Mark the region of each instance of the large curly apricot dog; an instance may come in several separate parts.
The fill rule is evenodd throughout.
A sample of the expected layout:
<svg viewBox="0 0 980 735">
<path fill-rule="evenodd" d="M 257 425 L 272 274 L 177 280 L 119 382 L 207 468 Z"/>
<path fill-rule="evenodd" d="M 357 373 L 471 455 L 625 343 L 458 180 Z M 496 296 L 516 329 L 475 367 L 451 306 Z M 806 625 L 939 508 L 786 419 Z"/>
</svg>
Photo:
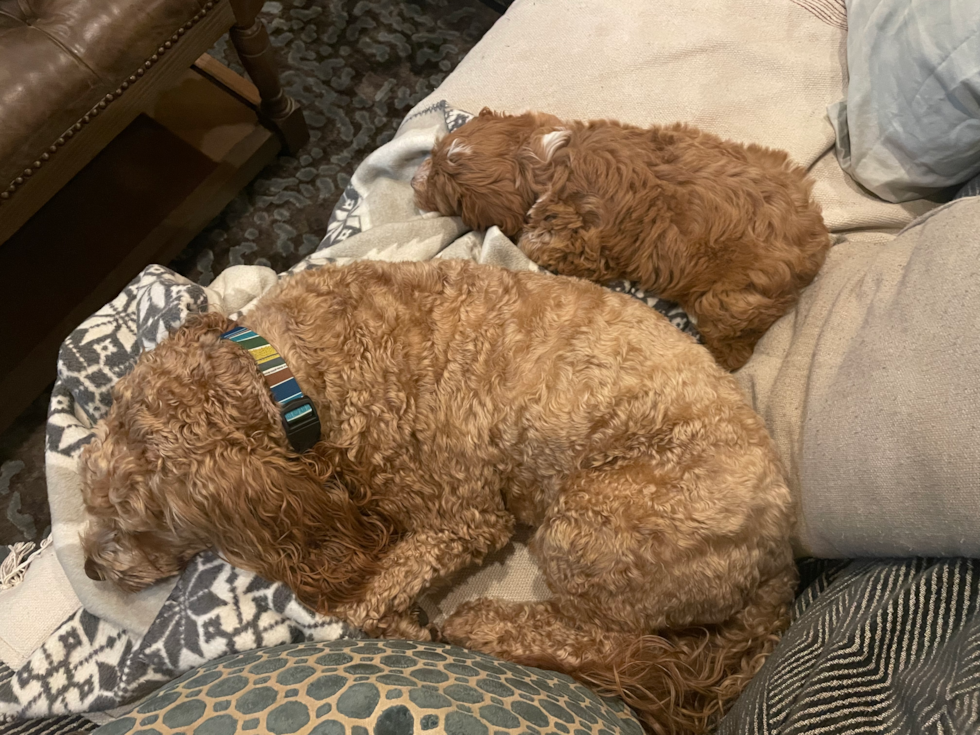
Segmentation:
<svg viewBox="0 0 980 735">
<path fill-rule="evenodd" d="M 177 572 L 196 552 L 213 547 L 234 564 L 290 585 L 306 603 L 381 635 L 427 637 L 410 612 L 425 587 L 506 544 L 518 522 L 537 528 L 532 549 L 554 595 L 550 601 L 518 604 L 485 599 L 463 605 L 442 627 L 443 638 L 518 662 L 554 668 L 628 700 L 655 732 L 700 731 L 757 669 L 786 620 L 795 574 L 790 547 L 791 500 L 763 423 L 708 352 L 645 305 L 587 282 L 450 261 L 394 264 L 366 262 L 294 274 L 241 321 L 276 347 L 316 407 L 322 423 L 321 442 L 301 456 L 289 447 L 278 410 L 252 356 L 220 335 L 230 324 L 216 313 L 195 319 L 145 355 L 114 390 L 114 405 L 84 454 L 83 493 L 92 520 L 83 538 L 89 574 L 134 590 Z"/>
<path fill-rule="evenodd" d="M 487 110 L 438 142 L 413 180 L 418 207 L 462 218 L 465 224 L 481 230 L 496 224 L 534 261 L 558 273 L 602 282 L 628 279 L 663 298 L 680 303 L 695 320 L 707 347 L 724 367 L 733 370 L 745 364 L 763 333 L 794 305 L 802 288 L 811 282 L 822 265 L 831 242 L 805 170 L 790 161 L 786 152 L 732 142 L 682 124 L 641 128 L 605 120 L 564 122 L 548 114 L 501 115 Z"/>
</svg>

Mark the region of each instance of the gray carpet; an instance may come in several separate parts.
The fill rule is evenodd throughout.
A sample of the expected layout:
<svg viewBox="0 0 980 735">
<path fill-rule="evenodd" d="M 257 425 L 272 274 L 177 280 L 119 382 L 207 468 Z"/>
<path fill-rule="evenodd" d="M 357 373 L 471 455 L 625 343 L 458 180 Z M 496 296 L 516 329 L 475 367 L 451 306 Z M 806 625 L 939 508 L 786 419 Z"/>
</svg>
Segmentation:
<svg viewBox="0 0 980 735">
<path fill-rule="evenodd" d="M 428 0 L 416 3 L 381 0 L 280 0 L 265 3 L 263 15 L 279 55 L 284 84 L 289 94 L 302 104 L 312 139 L 297 158 L 283 156 L 268 167 L 214 220 L 170 266 L 179 272 L 205 285 L 227 266 L 237 264 L 262 264 L 282 271 L 313 250 L 323 236 L 329 214 L 357 164 L 370 152 L 390 139 L 408 110 L 441 82 L 500 15 L 477 0 Z M 44 427 L 48 394 L 40 396 L 9 430 L 0 435 L 0 545 L 39 540 L 47 534 L 50 521 L 44 477 Z M 242 73 L 229 42 L 224 38 L 211 53 Z"/>
</svg>

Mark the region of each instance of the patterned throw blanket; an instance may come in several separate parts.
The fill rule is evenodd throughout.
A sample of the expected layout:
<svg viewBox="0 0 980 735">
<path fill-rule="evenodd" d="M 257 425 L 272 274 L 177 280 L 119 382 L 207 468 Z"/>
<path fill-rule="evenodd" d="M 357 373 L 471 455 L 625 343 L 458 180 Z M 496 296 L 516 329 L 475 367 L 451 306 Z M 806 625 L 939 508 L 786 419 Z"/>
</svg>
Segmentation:
<svg viewBox="0 0 980 735">
<path fill-rule="evenodd" d="M 254 648 L 308 640 L 321 641 L 361 635 L 340 622 L 318 616 L 297 602 L 289 589 L 233 567 L 212 554 L 199 555 L 179 579 L 132 597 L 90 582 L 84 575 L 78 533 L 84 520 L 78 475 L 78 459 L 95 423 L 105 415 L 111 403 L 111 386 L 131 369 L 142 351 L 151 350 L 191 313 L 212 310 L 234 313 L 246 308 L 277 279 L 270 270 L 249 266 L 230 269 L 206 289 L 160 266 L 150 266 L 117 297 L 81 325 L 62 346 L 47 428 L 47 477 L 52 508 L 54 549 L 71 585 L 83 605 L 15 672 L 0 664 L 0 715 L 24 718 L 109 710 L 133 701 L 193 667 L 222 656 Z M 468 231 L 458 219 L 420 214 L 415 208 L 409 180 L 438 137 L 464 123 L 470 116 L 442 103 L 416 114 L 404 122 L 395 138 L 363 161 L 334 211 L 321 247 L 291 270 L 295 271 L 365 258 L 392 261 L 461 258 L 516 269 L 538 269 L 495 228 L 486 233 Z M 609 286 L 639 298 L 668 316 L 678 327 L 696 336 L 694 327 L 681 309 L 622 282 Z"/>
</svg>

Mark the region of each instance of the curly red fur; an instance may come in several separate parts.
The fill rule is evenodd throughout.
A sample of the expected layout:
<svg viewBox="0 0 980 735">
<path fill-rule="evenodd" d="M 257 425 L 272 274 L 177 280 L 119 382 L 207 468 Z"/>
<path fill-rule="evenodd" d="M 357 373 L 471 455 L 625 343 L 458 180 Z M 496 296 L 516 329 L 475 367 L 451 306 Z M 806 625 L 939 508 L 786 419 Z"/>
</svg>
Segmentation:
<svg viewBox="0 0 980 735">
<path fill-rule="evenodd" d="M 83 455 L 84 500 L 94 523 L 83 539 L 89 569 L 133 591 L 175 573 L 197 552 L 214 546 L 232 563 L 290 585 L 303 601 L 318 609 L 357 598 L 388 540 L 388 524 L 362 511 L 363 498 L 358 498 L 338 479 L 329 460 L 319 453 L 290 457 L 279 415 L 253 359 L 239 347 L 219 337 L 231 325 L 219 313 L 196 317 L 154 350 L 142 356 L 135 371 L 118 383 L 113 392 L 113 407 Z"/>
<path fill-rule="evenodd" d="M 518 523 L 536 527 L 532 550 L 554 596 L 549 602 L 520 604 L 478 599 L 455 612 L 442 627 L 443 638 L 518 662 L 545 664 L 628 700 L 653 732 L 699 732 L 743 687 L 785 622 L 793 590 L 790 497 L 763 423 L 745 403 L 737 385 L 702 349 L 651 308 L 583 281 L 451 261 L 392 264 L 365 262 L 292 275 L 241 321 L 279 349 L 322 418 L 322 441 L 306 456 L 291 452 L 271 396 L 250 355 L 218 336 L 229 325 L 216 314 L 198 318 L 148 353 L 114 389 L 114 405 L 84 455 L 83 490 L 92 521 L 83 539 L 91 574 L 134 589 L 177 572 L 196 551 L 214 547 L 231 562 L 288 584 L 308 603 L 380 635 L 427 638 L 410 613 L 424 588 L 506 545 Z"/>
<path fill-rule="evenodd" d="M 683 124 L 642 128 L 605 120 L 563 122 L 553 116 L 534 112 L 513 116 L 484 112 L 438 142 L 413 181 L 419 208 L 462 217 L 465 224 L 481 230 L 496 224 L 534 261 L 558 273 L 603 282 L 624 278 L 679 304 L 695 318 L 708 350 L 729 370 L 743 366 L 766 329 L 794 305 L 800 292 L 819 272 L 831 243 L 818 206 L 811 198 L 812 181 L 781 151 L 732 142 Z"/>
</svg>

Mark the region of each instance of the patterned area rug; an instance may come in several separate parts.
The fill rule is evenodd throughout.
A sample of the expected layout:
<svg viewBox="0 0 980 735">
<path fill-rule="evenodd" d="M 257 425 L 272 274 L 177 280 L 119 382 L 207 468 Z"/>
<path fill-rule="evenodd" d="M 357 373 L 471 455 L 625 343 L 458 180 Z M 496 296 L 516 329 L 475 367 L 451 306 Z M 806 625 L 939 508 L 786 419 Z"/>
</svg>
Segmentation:
<svg viewBox="0 0 980 735">
<path fill-rule="evenodd" d="M 263 15 L 278 51 L 284 84 L 289 94 L 302 104 L 312 139 L 298 158 L 283 156 L 268 167 L 213 221 L 169 267 L 205 286 L 229 264 L 259 264 L 283 271 L 314 250 L 325 233 L 327 218 L 344 190 L 356 165 L 369 153 L 390 139 L 407 111 L 441 82 L 500 15 L 477 0 L 430 0 L 419 4 L 390 0 L 280 0 L 265 3 Z M 9 430 L 0 436 L 0 560 L 7 551 L 2 545 L 43 539 L 50 523 L 44 476 L 44 425 L 50 393 L 40 396 Z M 229 42 L 223 38 L 211 54 L 243 73 Z"/>
</svg>

